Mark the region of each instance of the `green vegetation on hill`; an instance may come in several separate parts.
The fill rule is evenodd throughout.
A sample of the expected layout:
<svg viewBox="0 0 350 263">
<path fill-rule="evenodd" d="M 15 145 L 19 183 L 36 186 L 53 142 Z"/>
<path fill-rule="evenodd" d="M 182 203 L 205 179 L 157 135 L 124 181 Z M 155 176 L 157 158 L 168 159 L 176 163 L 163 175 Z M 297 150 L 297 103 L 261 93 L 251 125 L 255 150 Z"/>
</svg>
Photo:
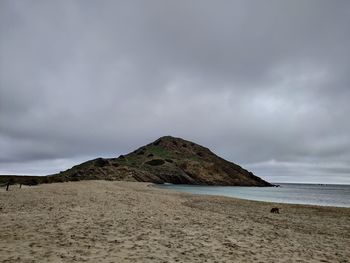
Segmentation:
<svg viewBox="0 0 350 263">
<path fill-rule="evenodd" d="M 158 183 L 193 184 L 208 185 L 233 185 L 256 186 L 270 186 L 270 184 L 239 166 L 233 163 L 227 161 L 217 156 L 208 149 L 192 142 L 169 136 L 165 136 L 126 155 L 122 155 L 117 158 L 106 159 L 98 158 L 75 166 L 65 171 L 39 179 L 39 183 L 59 182 L 96 179 L 113 180 L 140 181 Z"/>
</svg>

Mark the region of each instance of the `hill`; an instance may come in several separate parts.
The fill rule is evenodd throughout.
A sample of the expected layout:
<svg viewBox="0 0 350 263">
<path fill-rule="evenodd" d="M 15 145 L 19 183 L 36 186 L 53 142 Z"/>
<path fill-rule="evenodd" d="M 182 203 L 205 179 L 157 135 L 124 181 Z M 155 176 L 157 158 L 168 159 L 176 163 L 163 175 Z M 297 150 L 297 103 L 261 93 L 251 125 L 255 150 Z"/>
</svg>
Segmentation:
<svg viewBox="0 0 350 263">
<path fill-rule="evenodd" d="M 14 184 L 18 184 L 33 185 L 37 185 L 38 183 L 42 182 L 45 177 L 39 176 L 20 175 L 0 175 L 0 186 L 4 186 L 8 184 L 6 183 Z"/>
<path fill-rule="evenodd" d="M 238 165 L 220 158 L 208 149 L 195 143 L 179 138 L 169 136 L 165 136 L 126 155 L 122 155 L 117 158 L 104 159 L 100 158 L 94 159 L 73 167 L 58 174 L 47 176 L 43 182 L 56 182 L 86 180 L 97 179 L 114 180 L 135 181 L 161 183 L 212 185 L 255 186 L 271 186 L 271 184 L 254 175 Z"/>
</svg>

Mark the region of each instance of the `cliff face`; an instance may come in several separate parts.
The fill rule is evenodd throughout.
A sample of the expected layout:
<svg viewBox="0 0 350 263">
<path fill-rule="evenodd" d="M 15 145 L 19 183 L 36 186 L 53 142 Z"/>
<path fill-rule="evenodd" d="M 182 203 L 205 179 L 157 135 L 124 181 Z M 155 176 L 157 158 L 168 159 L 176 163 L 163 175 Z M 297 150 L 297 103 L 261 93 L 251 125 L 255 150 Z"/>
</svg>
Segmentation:
<svg viewBox="0 0 350 263">
<path fill-rule="evenodd" d="M 94 179 L 137 181 L 160 183 L 189 184 L 210 185 L 261 186 L 271 186 L 271 184 L 252 174 L 238 165 L 227 161 L 219 157 L 206 148 L 192 142 L 169 136 L 165 136 L 126 155 L 122 155 L 117 158 L 106 159 L 100 158 L 83 163 L 58 174 L 52 175 L 46 178 L 47 182 L 64 181 L 70 181 Z"/>
</svg>

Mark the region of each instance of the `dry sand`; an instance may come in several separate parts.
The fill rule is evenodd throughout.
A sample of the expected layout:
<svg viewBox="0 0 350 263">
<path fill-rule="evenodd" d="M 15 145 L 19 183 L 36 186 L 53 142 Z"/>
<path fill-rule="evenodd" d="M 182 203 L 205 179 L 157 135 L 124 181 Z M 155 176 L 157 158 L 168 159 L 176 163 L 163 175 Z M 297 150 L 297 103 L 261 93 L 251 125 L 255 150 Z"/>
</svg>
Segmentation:
<svg viewBox="0 0 350 263">
<path fill-rule="evenodd" d="M 145 183 L 99 181 L 82 181 L 78 182 L 60 183 L 20 188 L 13 186 L 8 193 L 0 189 L 0 262 L 350 262 L 350 209 L 298 205 L 274 204 L 221 197 L 192 195 L 157 189 Z M 281 210 L 281 214 L 270 214 L 270 208 L 277 205 Z"/>
</svg>

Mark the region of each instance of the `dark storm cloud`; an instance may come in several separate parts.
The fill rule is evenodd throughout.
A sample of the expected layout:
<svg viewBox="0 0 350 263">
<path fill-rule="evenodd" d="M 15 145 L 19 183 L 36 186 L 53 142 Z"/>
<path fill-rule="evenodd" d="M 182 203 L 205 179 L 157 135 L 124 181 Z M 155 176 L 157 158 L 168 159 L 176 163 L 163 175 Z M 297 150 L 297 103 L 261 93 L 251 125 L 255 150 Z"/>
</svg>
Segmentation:
<svg viewBox="0 0 350 263">
<path fill-rule="evenodd" d="M 349 167 L 350 159 L 350 124 L 348 120 L 350 91 L 350 5 L 348 1 L 299 1 L 65 1 L 0 1 L 0 173 L 50 173 L 66 168 L 78 161 L 98 156 L 113 156 L 127 152 L 160 136 L 169 134 L 186 138 L 207 146 L 226 158 L 243 165 L 257 174 L 272 181 L 335 182 L 350 183 Z"/>
</svg>

